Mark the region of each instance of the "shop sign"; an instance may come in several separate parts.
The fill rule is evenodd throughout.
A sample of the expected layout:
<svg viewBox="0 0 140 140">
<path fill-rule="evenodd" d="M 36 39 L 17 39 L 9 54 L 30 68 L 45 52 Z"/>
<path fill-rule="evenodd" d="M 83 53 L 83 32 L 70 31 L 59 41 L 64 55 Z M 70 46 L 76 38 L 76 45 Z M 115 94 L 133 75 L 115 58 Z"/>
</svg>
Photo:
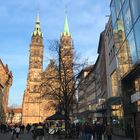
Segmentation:
<svg viewBox="0 0 140 140">
<path fill-rule="evenodd" d="M 133 103 L 139 100 L 140 100 L 140 92 L 136 92 L 135 94 L 131 95 L 131 103 Z"/>
</svg>

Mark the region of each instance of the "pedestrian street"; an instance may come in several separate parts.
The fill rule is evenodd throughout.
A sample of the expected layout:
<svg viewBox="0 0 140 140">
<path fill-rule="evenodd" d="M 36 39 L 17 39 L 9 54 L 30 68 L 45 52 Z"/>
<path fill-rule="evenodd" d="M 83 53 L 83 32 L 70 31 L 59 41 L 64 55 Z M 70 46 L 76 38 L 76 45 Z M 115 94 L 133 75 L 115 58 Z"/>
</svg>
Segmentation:
<svg viewBox="0 0 140 140">
<path fill-rule="evenodd" d="M 66 139 L 62 138 L 60 139 L 60 137 L 52 135 L 45 135 L 45 139 L 44 140 L 81 140 L 79 139 L 68 139 L 64 138 Z M 0 133 L 0 140 L 16 140 L 14 137 L 13 139 L 11 133 L 7 133 L 3 134 Z M 33 139 L 31 134 L 29 134 L 23 133 L 25 134 L 20 134 L 19 136 L 19 140 L 35 140 Z M 134 140 L 132 139 L 128 139 L 123 137 L 115 136 L 113 134 L 113 136 L 112 140 Z M 107 140 L 106 137 L 105 140 Z"/>
</svg>

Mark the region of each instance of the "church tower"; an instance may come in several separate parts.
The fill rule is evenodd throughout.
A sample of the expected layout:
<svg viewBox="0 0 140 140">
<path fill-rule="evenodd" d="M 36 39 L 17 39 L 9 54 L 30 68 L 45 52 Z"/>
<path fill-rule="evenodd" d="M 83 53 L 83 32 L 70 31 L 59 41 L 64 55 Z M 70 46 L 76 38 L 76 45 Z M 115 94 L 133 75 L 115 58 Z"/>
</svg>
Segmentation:
<svg viewBox="0 0 140 140">
<path fill-rule="evenodd" d="M 41 94 L 40 88 L 41 82 L 41 75 L 43 71 L 43 47 L 44 49 L 43 42 L 43 38 L 40 26 L 40 23 L 39 14 L 37 15 L 36 24 L 34 30 L 32 34 L 31 42 L 30 47 L 29 65 L 28 75 L 27 79 L 27 83 L 26 88 L 24 92 L 23 105 L 23 111 L 22 122 L 23 124 L 32 123 L 37 123 L 41 121 L 40 107 L 41 105 L 41 98 L 40 100 Z"/>
<path fill-rule="evenodd" d="M 63 77 L 64 73 L 67 73 L 67 76 L 64 77 L 66 78 L 71 78 L 71 77 L 73 74 L 73 43 L 71 34 L 69 30 L 68 19 L 66 15 L 65 20 L 64 26 L 64 30 L 61 34 L 60 43 L 60 65 L 61 75 L 62 75 L 61 77 Z"/>
</svg>

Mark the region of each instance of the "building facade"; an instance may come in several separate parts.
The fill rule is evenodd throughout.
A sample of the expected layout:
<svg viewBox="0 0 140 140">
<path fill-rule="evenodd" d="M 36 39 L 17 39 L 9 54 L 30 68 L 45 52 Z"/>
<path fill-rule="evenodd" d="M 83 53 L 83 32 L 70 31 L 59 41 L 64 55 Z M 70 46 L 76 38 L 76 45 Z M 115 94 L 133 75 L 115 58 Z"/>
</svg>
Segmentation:
<svg viewBox="0 0 140 140">
<path fill-rule="evenodd" d="M 43 114 L 41 114 L 42 109 L 41 108 L 42 102 L 40 98 L 41 96 L 41 91 L 39 88 L 41 84 L 41 75 L 43 71 L 43 54 L 44 50 L 42 33 L 41 31 L 40 24 L 39 15 L 37 16 L 36 25 L 32 34 L 32 37 L 30 47 L 29 67 L 29 68 L 27 80 L 27 85 L 24 93 L 23 104 L 23 110 L 22 115 L 23 113 L 22 122 L 23 124 L 41 122 L 42 120 L 42 118 L 41 118 Z M 46 116 L 46 114 L 43 115 Z"/>
<path fill-rule="evenodd" d="M 84 121 L 89 118 L 93 118 L 91 119 L 93 120 L 97 119 L 94 117 L 94 113 L 96 109 L 96 100 L 95 83 L 95 72 L 94 74 L 95 67 L 96 66 L 92 65 L 90 66 L 89 66 L 83 69 L 78 76 L 79 80 L 78 97 L 78 109 L 77 118 L 81 120 L 82 121 Z"/>
<path fill-rule="evenodd" d="M 6 117 L 6 122 L 9 124 L 21 124 L 22 118 L 22 108 L 20 107 L 16 107 L 18 108 L 8 108 L 6 116 L 7 118 Z"/>
<path fill-rule="evenodd" d="M 107 111 L 106 114 L 107 118 L 107 122 L 109 122 L 112 124 L 113 128 L 113 133 L 119 135 L 125 136 L 124 125 L 124 124 L 123 117 L 124 119 L 123 112 L 123 107 L 121 89 L 121 84 L 119 80 L 119 74 L 117 64 L 117 60 L 116 51 L 119 46 L 119 42 L 118 35 L 122 35 L 122 33 L 121 33 L 116 30 L 113 31 L 111 18 L 109 18 L 108 22 L 105 28 L 105 46 L 106 62 L 107 80 L 107 92 L 106 107 Z M 121 22 L 118 22 L 119 28 L 122 29 Z"/>
<path fill-rule="evenodd" d="M 5 122 L 6 120 L 6 115 L 7 111 L 8 103 L 9 92 L 10 88 L 12 85 L 13 78 L 11 70 L 10 72 L 8 67 L 7 63 L 5 67 L 3 63 L 1 59 L 0 61 L 0 86 L 1 84 L 0 89 L 0 121 Z"/>
<path fill-rule="evenodd" d="M 140 101 L 140 94 L 139 96 L 140 88 L 139 80 L 140 74 L 140 66 L 139 68 L 140 62 L 140 43 L 138 37 L 139 39 L 140 33 L 140 1 L 138 0 L 111 0 L 110 8 L 111 10 L 112 25 L 114 38 L 115 46 L 115 52 L 117 60 L 118 78 L 120 88 L 119 89 L 121 93 L 123 104 L 123 124 L 124 132 L 126 137 L 133 137 L 137 140 L 139 140 L 140 138 L 140 111 L 139 107 Z"/>
<path fill-rule="evenodd" d="M 59 88 L 59 80 L 57 80 L 58 75 L 61 73 L 63 79 L 62 67 L 63 68 L 69 67 L 68 71 L 65 72 L 68 73 L 72 74 L 73 70 L 71 68 L 70 70 L 73 60 L 73 56 L 72 39 L 69 30 L 68 21 L 66 16 L 64 27 L 64 31 L 61 36 L 60 40 L 60 44 L 55 44 L 54 44 L 56 48 L 57 46 L 61 47 L 56 49 L 58 49 L 61 61 L 62 62 L 65 62 L 63 67 L 61 63 L 60 64 L 59 68 L 61 72 L 59 73 L 58 69 L 55 64 L 55 61 L 51 60 L 47 68 L 43 71 L 43 55 L 44 51 L 43 40 L 40 24 L 39 15 L 37 17 L 36 24 L 35 28 L 33 32 L 32 37 L 30 48 L 29 67 L 28 77 L 27 80 L 27 85 L 24 94 L 23 102 L 22 109 L 23 107 L 22 114 L 22 123 L 24 124 L 31 123 L 31 124 L 45 121 L 46 118 L 52 115 L 56 112 L 56 107 L 58 103 L 58 100 L 55 95 L 52 97 L 52 94 L 55 94 L 55 92 L 53 92 Z M 41 87 L 46 83 L 45 89 Z M 51 94 L 50 98 L 46 94 Z M 67 52 L 69 54 L 64 54 Z M 44 92 L 46 92 L 45 95 L 44 96 Z"/>
<path fill-rule="evenodd" d="M 106 67 L 105 50 L 105 35 L 104 31 L 100 33 L 99 41 L 98 45 L 98 49 L 97 54 L 98 52 L 98 57 L 95 63 L 95 78 L 96 82 L 95 84 L 96 90 L 95 88 L 96 96 L 96 101 L 97 99 L 96 106 L 96 116 L 98 120 L 102 123 L 106 123 L 106 119 L 105 112 L 106 114 L 105 110 L 106 111 L 104 103 L 106 101 L 107 95 L 107 82 L 106 71 Z"/>
</svg>

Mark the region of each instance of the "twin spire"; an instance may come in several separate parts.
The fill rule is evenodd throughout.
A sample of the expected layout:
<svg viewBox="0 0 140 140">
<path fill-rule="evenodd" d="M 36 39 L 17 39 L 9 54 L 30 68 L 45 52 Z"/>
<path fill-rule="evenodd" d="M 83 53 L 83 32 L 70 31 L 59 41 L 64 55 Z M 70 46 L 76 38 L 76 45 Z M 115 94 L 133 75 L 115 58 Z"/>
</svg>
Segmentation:
<svg viewBox="0 0 140 140">
<path fill-rule="evenodd" d="M 39 13 L 37 13 L 36 22 L 36 24 L 33 32 L 32 35 L 35 36 L 37 35 L 42 36 L 42 34 L 40 24 L 40 18 Z M 69 30 L 68 19 L 66 14 L 64 26 L 64 32 L 63 30 L 62 35 L 66 36 L 66 35 L 70 36 L 71 35 Z"/>
<path fill-rule="evenodd" d="M 67 14 L 65 18 L 64 28 L 64 32 L 62 33 L 64 36 L 67 35 L 69 36 L 70 35 L 69 28 Z"/>
<path fill-rule="evenodd" d="M 39 13 L 37 13 L 36 24 L 36 26 L 35 27 L 32 35 L 35 36 L 37 35 L 42 36 L 42 34 L 40 24 L 40 18 Z"/>
</svg>

